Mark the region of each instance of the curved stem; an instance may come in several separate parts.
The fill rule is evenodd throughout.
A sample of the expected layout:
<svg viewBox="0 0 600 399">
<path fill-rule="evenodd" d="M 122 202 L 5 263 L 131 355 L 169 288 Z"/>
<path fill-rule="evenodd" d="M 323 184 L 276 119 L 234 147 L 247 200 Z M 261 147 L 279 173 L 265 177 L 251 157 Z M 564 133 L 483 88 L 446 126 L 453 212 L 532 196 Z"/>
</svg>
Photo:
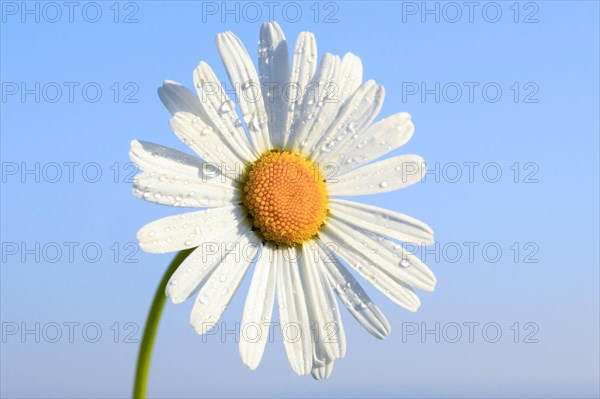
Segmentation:
<svg viewBox="0 0 600 399">
<path fill-rule="evenodd" d="M 162 278 L 155 294 L 153 300 L 147 319 L 141 342 L 137 363 L 133 394 L 133 398 L 145 398 L 153 345 L 160 319 L 166 300 L 165 290 L 171 276 L 177 268 L 193 250 L 193 248 L 180 251 L 172 261 Z"/>
</svg>

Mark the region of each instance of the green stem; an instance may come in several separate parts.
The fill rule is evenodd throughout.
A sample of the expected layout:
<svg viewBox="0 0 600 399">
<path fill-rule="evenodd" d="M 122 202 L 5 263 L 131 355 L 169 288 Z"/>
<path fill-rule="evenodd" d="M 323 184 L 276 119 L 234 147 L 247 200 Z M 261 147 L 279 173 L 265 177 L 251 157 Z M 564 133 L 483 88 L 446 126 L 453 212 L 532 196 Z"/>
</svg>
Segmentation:
<svg viewBox="0 0 600 399">
<path fill-rule="evenodd" d="M 181 250 L 171 263 L 162 278 L 155 294 L 153 300 L 147 319 L 140 347 L 137 363 L 133 394 L 133 398 L 137 399 L 146 398 L 146 393 L 152 350 L 160 319 L 166 300 L 165 290 L 171 276 L 179 266 L 192 251 L 193 249 Z"/>
</svg>

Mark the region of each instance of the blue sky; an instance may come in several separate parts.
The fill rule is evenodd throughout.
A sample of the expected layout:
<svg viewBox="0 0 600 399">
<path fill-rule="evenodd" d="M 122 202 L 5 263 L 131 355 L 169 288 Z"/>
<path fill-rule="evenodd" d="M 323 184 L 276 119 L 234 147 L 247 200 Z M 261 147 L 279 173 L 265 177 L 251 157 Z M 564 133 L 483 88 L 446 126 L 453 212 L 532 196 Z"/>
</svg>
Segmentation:
<svg viewBox="0 0 600 399">
<path fill-rule="evenodd" d="M 1 157 L 2 161 L 0 306 L 2 326 L 0 392 L 3 397 L 124 397 L 130 393 L 139 339 L 153 292 L 172 255 L 149 255 L 135 249 L 135 233 L 143 224 L 178 211 L 142 202 L 130 195 L 132 171 L 127 154 L 130 140 L 137 138 L 188 151 L 169 130 L 168 116 L 155 91 L 166 78 L 192 87 L 192 71 L 200 60 L 207 61 L 224 81 L 226 76 L 215 46 L 215 34 L 227 30 L 235 31 L 255 58 L 260 24 L 274 17 L 292 42 L 304 29 L 315 33 L 320 54 L 353 52 L 362 58 L 366 78 L 374 79 L 387 89 L 380 118 L 403 110 L 411 113 L 416 129 L 413 139 L 394 153 L 420 153 L 431 168 L 426 181 L 407 189 L 361 200 L 415 216 L 433 226 L 438 244 L 421 255 L 438 277 L 437 291 L 420 295 L 423 307 L 415 315 L 397 307 L 370 286 L 366 289 L 389 318 L 393 333 L 382 342 L 371 337 L 345 312 L 348 351 L 327 382 L 297 377 L 288 366 L 278 331 L 258 370 L 251 372 L 240 361 L 234 333 L 199 337 L 187 323 L 192 304 L 167 305 L 156 343 L 149 393 L 158 397 L 363 397 L 597 397 L 599 393 L 599 208 L 599 53 L 599 3 L 592 1 L 482 2 L 468 3 L 375 1 L 240 3 L 174 1 L 44 3 L 1 1 Z M 223 328 L 233 330 L 241 315 L 248 284 L 246 280 L 223 318 Z"/>
</svg>

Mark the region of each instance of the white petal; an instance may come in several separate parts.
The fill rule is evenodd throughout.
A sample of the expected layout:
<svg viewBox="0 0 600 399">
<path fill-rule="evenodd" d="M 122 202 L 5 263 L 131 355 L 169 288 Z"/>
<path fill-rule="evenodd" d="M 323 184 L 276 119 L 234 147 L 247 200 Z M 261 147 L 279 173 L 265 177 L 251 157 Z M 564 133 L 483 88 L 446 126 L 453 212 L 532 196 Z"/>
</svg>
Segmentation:
<svg viewBox="0 0 600 399">
<path fill-rule="evenodd" d="M 210 208 L 228 206 L 241 202 L 241 192 L 232 180 L 226 178 L 224 182 L 217 180 L 203 180 L 202 178 L 182 176 L 169 173 L 144 172 L 136 176 L 133 183 L 133 194 L 137 197 L 146 201 L 163 205 L 183 207 L 202 208 Z"/>
<path fill-rule="evenodd" d="M 363 75 L 363 68 L 361 59 L 352 53 L 348 52 L 344 56 L 341 63 L 340 82 L 339 93 L 337 96 L 341 104 L 346 102 L 356 91 L 361 86 Z"/>
<path fill-rule="evenodd" d="M 388 321 L 378 307 L 374 304 L 358 282 L 337 259 L 331 252 L 327 253 L 325 249 L 320 247 L 320 255 L 330 283 L 341 301 L 356 320 L 371 334 L 377 338 L 382 339 L 388 335 L 391 329 Z"/>
<path fill-rule="evenodd" d="M 313 363 L 313 368 L 312 366 L 311 374 L 316 380 L 327 379 L 331 375 L 333 368 L 333 360 L 332 362 L 326 363 Z"/>
<path fill-rule="evenodd" d="M 238 289 L 257 253 L 261 243 L 254 233 L 243 235 L 243 239 L 239 241 L 239 245 L 231 246 L 230 251 L 224 252 L 222 262 L 216 268 L 199 292 L 190 317 L 190 322 L 198 334 L 204 334 L 214 326 L 220 318 Z"/>
<path fill-rule="evenodd" d="M 235 228 L 221 234 L 214 234 L 214 238 L 207 241 L 201 245 L 190 254 L 171 276 L 166 289 L 166 295 L 171 298 L 172 302 L 177 304 L 183 302 L 193 294 L 199 288 L 208 281 L 216 267 L 222 264 L 223 260 L 227 258 L 228 262 L 233 261 L 239 263 L 245 251 L 251 252 L 252 247 L 248 244 L 254 239 L 254 235 L 250 230 L 250 225 L 246 222 L 242 222 Z M 234 254 L 234 259 L 229 259 L 230 254 Z"/>
<path fill-rule="evenodd" d="M 177 112 L 170 121 L 171 127 L 179 138 L 203 159 L 212 164 L 223 172 L 235 178 L 240 174 L 245 164 L 242 160 L 233 153 L 229 147 L 225 145 L 219 131 L 215 131 L 212 127 L 204 123 L 201 118 L 189 113 L 183 112 Z"/>
<path fill-rule="evenodd" d="M 171 114 L 174 114 L 178 112 L 186 112 L 201 116 L 202 114 L 200 107 L 200 103 L 197 97 L 189 90 L 177 82 L 171 81 L 164 81 L 163 85 L 158 90 L 159 97 Z"/>
<path fill-rule="evenodd" d="M 318 279 L 322 286 L 323 292 L 325 293 L 326 303 L 331 314 L 330 324 L 331 323 L 337 327 L 333 331 L 330 327 L 327 332 L 327 337 L 333 339 L 333 342 L 328 342 L 336 347 L 336 351 L 333 353 L 337 354 L 338 358 L 343 358 L 346 353 L 346 342 L 345 331 L 343 326 L 341 313 L 332 288 L 328 280 L 327 273 L 324 265 L 322 264 L 323 260 L 318 254 L 319 248 L 317 243 L 313 241 L 313 246 L 317 252 L 315 255 L 318 260 L 316 271 L 317 269 Z"/>
<path fill-rule="evenodd" d="M 302 100 L 306 87 L 313 78 L 317 64 L 317 46 L 315 38 L 313 34 L 309 32 L 301 32 L 298 36 L 295 47 L 291 70 L 290 81 L 290 85 L 285 94 L 288 103 L 286 123 L 284 134 L 284 146 L 288 149 L 288 142 L 290 138 L 290 133 L 296 112 L 300 116 L 299 109 L 301 108 Z"/>
<path fill-rule="evenodd" d="M 299 266 L 297 262 L 299 255 L 295 248 L 278 248 L 277 253 L 277 297 L 283 341 L 286 354 L 294 372 L 300 375 L 306 375 L 311 371 L 313 350 L 306 299 L 299 272 Z"/>
<path fill-rule="evenodd" d="M 283 147 L 284 135 L 286 127 L 287 107 L 287 102 L 283 91 L 287 86 L 290 74 L 288 47 L 284 34 L 277 22 L 273 21 L 272 22 L 264 23 L 261 28 L 258 52 L 259 56 L 259 76 L 261 83 L 263 97 L 268 117 L 269 131 L 273 147 L 280 149 Z"/>
<path fill-rule="evenodd" d="M 187 213 L 163 218 L 150 223 L 141 228 L 137 234 L 141 249 L 148 252 L 159 253 L 171 252 L 198 246 L 205 241 L 209 241 L 217 235 L 234 229 L 245 217 L 243 213 L 238 206 L 233 207 L 229 206 Z"/>
<path fill-rule="evenodd" d="M 321 242 L 328 246 L 335 256 L 343 260 L 389 298 L 400 306 L 412 311 L 416 311 L 421 304 L 418 298 L 408 285 L 393 278 L 383 270 L 380 264 L 374 261 L 377 257 L 369 251 L 365 251 L 361 242 L 354 238 L 346 232 L 334 227 L 330 221 L 320 232 Z"/>
<path fill-rule="evenodd" d="M 219 170 L 203 161 L 199 158 L 173 149 L 149 142 L 132 140 L 129 155 L 131 160 L 142 170 L 146 172 L 165 173 L 199 179 L 206 181 L 226 182 L 225 176 L 221 174 Z"/>
<path fill-rule="evenodd" d="M 212 165 L 208 164 L 197 158 L 172 149 L 148 142 L 142 142 L 134 140 L 131 144 L 130 158 L 145 172 L 136 176 L 134 180 L 133 191 L 134 195 L 147 201 L 172 206 L 201 207 L 213 207 L 230 205 L 239 199 L 239 191 L 233 182 Z"/>
<path fill-rule="evenodd" d="M 299 151 L 309 155 L 310 148 L 320 139 L 324 129 L 328 127 L 342 104 L 336 96 L 339 88 L 340 60 L 338 56 L 326 53 L 323 58 L 315 75 L 306 88 L 303 97 L 301 106 L 296 108 L 294 119 L 290 132 L 289 145 L 293 151 Z"/>
<path fill-rule="evenodd" d="M 325 164 L 335 156 L 341 146 L 343 141 L 359 135 L 370 125 L 379 112 L 383 103 L 385 92 L 382 86 L 377 85 L 373 80 L 369 80 L 362 85 L 347 101 L 329 128 L 326 132 L 321 132 L 322 136 L 314 149 L 312 153 L 312 159 L 318 163 Z"/>
<path fill-rule="evenodd" d="M 324 362 L 330 362 L 344 356 L 346 347 L 345 335 L 333 293 L 321 269 L 322 267 L 318 254 L 318 246 L 303 244 L 299 268 L 309 313 L 309 322 L 311 326 L 311 332 L 315 348 L 316 358 Z"/>
<path fill-rule="evenodd" d="M 229 77 L 231 83 L 237 94 L 243 118 L 246 122 L 250 136 L 255 147 L 261 154 L 271 149 L 271 146 L 268 127 L 267 115 L 258 77 L 255 68 L 247 51 L 239 39 L 232 32 L 225 32 L 217 35 L 217 46 L 224 65 Z"/>
<path fill-rule="evenodd" d="M 378 234 L 372 233 L 357 227 L 333 219 L 329 219 L 328 224 L 336 233 L 350 237 L 350 241 L 352 242 L 350 250 L 366 254 L 372 264 L 377 268 L 396 280 L 419 289 L 427 291 L 433 291 L 435 287 L 436 281 L 435 277 L 431 270 L 421 262 L 417 261 L 417 257 L 407 252 L 400 244 L 393 242 Z"/>
<path fill-rule="evenodd" d="M 422 180 L 426 170 L 424 161 L 419 155 L 401 155 L 401 156 L 390 158 L 361 167 L 343 175 L 334 177 L 328 181 L 328 193 L 332 196 L 353 196 L 373 194 L 378 194 L 405 188 Z"/>
<path fill-rule="evenodd" d="M 271 244 L 265 244 L 257 262 L 245 304 L 241 326 L 240 353 L 242 360 L 249 368 L 253 370 L 257 368 L 262 358 L 267 340 L 269 336 L 269 326 L 271 321 L 275 296 L 278 263 L 274 261 L 275 249 Z"/>
<path fill-rule="evenodd" d="M 296 148 L 310 154 L 326 133 L 336 128 L 339 123 L 336 118 L 340 110 L 346 107 L 346 102 L 358 88 L 362 80 L 362 64 L 359 58 L 351 53 L 347 53 L 342 61 L 335 65 L 335 69 L 330 77 L 315 79 L 311 83 L 317 92 L 308 90 L 304 100 L 302 114 L 298 116 L 301 124 L 299 135 L 297 135 Z M 314 85 L 319 82 L 319 86 Z"/>
<path fill-rule="evenodd" d="M 421 261 L 419 257 L 408 251 L 396 242 L 389 239 L 377 233 L 356 228 L 357 231 L 361 232 L 370 238 L 373 247 L 376 247 L 383 257 L 389 260 L 391 265 L 400 265 L 401 270 L 409 273 L 399 273 L 395 267 L 393 276 L 397 279 L 406 282 L 416 288 L 430 292 L 434 291 L 437 283 L 437 278 L 430 268 Z"/>
<path fill-rule="evenodd" d="M 204 62 L 200 62 L 198 66 L 194 71 L 193 76 L 194 82 L 198 96 L 200 99 L 200 107 L 206 115 L 206 120 L 210 121 L 210 126 L 221 133 L 224 143 L 232 148 L 233 152 L 243 161 L 250 162 L 260 155 L 250 143 L 235 109 L 235 104 L 229 97 L 223 88 L 221 83 L 210 66 Z"/>
<path fill-rule="evenodd" d="M 356 202 L 337 199 L 330 199 L 329 205 L 330 215 L 335 218 L 372 232 L 382 234 L 400 241 L 411 243 L 416 243 L 426 245 L 430 245 L 434 242 L 432 229 L 424 223 L 412 217 L 386 209 Z"/>
<path fill-rule="evenodd" d="M 402 112 L 381 120 L 370 127 L 362 134 L 348 137 L 340 142 L 338 150 L 335 154 L 328 158 L 326 162 L 332 162 L 339 166 L 335 173 L 341 175 L 353 169 L 372 161 L 405 144 L 410 140 L 415 129 L 409 114 L 405 112 Z"/>
</svg>

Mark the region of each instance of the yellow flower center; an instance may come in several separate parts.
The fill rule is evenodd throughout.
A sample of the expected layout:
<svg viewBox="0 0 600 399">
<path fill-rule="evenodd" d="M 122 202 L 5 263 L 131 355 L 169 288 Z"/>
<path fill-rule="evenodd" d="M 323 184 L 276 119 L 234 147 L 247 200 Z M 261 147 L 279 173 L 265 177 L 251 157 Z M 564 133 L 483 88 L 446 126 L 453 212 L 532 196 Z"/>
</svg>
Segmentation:
<svg viewBox="0 0 600 399">
<path fill-rule="evenodd" d="M 244 185 L 244 204 L 247 208 L 253 221 L 253 226 L 262 233 L 263 238 L 279 245 L 295 246 L 316 235 L 323 224 L 327 215 L 328 197 L 324 180 L 317 166 L 312 162 L 292 153 L 274 150 L 261 157 L 248 167 L 246 181 Z"/>
</svg>

